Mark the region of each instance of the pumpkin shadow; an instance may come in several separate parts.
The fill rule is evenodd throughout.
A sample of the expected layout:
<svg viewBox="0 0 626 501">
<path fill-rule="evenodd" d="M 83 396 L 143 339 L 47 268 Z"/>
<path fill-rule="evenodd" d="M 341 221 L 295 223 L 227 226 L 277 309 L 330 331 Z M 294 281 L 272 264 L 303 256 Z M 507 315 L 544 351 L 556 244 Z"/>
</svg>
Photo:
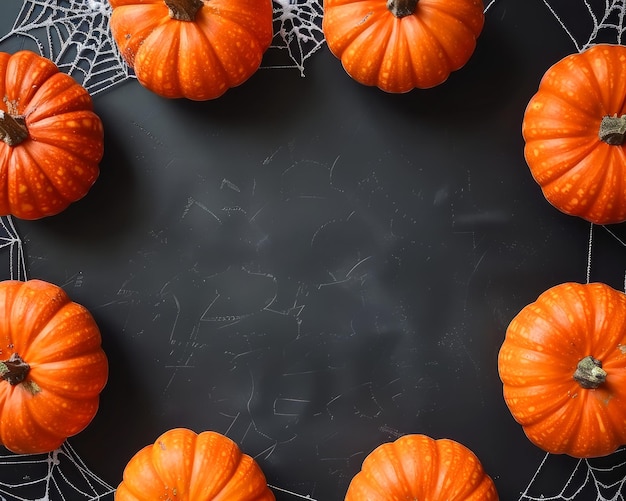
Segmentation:
<svg viewBox="0 0 626 501">
<path fill-rule="evenodd" d="M 291 123 L 296 127 L 302 117 L 313 113 L 316 108 L 314 100 L 308 98 L 317 91 L 313 88 L 315 83 L 311 73 L 303 78 L 298 71 L 292 69 L 260 68 L 249 79 L 238 86 L 229 89 L 219 98 L 206 101 L 193 101 L 185 99 L 174 99 L 173 103 L 183 115 L 181 123 L 191 124 L 197 122 L 197 126 L 205 129 L 213 124 L 219 126 L 220 131 L 246 136 L 246 131 L 263 132 L 275 131 Z"/>
<path fill-rule="evenodd" d="M 95 245 L 111 245 L 114 240 L 132 233 L 141 214 L 137 209 L 137 180 L 130 166 L 129 149 L 128 142 L 117 133 L 113 120 L 109 120 L 98 110 L 105 129 L 105 150 L 100 165 L 100 174 L 88 193 L 81 199 L 71 204 L 67 209 L 56 215 L 33 221 L 20 221 L 20 226 L 31 227 L 39 234 L 61 239 L 65 244 L 80 248 Z"/>
<path fill-rule="evenodd" d="M 506 35 L 486 25 L 485 29 L 478 39 L 476 49 L 466 64 L 461 68 L 451 73 L 446 81 L 434 87 L 426 89 L 417 89 L 401 94 L 386 93 L 374 87 L 370 88 L 366 87 L 360 91 L 373 105 L 386 108 L 379 113 L 387 112 L 391 108 L 402 118 L 430 124 L 434 127 L 456 124 L 476 124 L 497 119 L 520 95 L 518 83 L 523 80 L 524 65 L 521 59 L 520 48 L 513 47 Z M 519 106 L 515 105 L 514 110 L 519 112 Z"/>
<path fill-rule="evenodd" d="M 537 88 L 539 81 L 549 66 L 566 54 L 572 51 L 571 40 L 557 32 L 548 40 L 539 34 L 554 33 L 554 21 L 541 10 L 518 12 L 519 5 L 509 6 L 496 5 L 486 13 L 483 31 L 478 38 L 475 51 L 465 66 L 453 72 L 444 83 L 429 89 L 416 89 L 405 94 L 384 96 L 385 107 L 394 107 L 398 113 L 420 118 L 423 122 L 439 126 L 455 121 L 475 127 L 485 124 L 497 129 L 512 123 L 520 123 L 528 101 Z M 523 16 L 530 16 L 533 23 L 533 34 L 513 36 L 511 31 L 524 30 L 503 21 L 507 17 Z"/>
<path fill-rule="evenodd" d="M 109 362 L 109 377 L 107 383 L 100 396 L 100 406 L 92 422 L 81 432 L 68 440 L 88 468 L 92 465 L 97 465 L 97 470 L 93 472 L 102 480 L 115 487 L 121 482 L 123 469 L 130 458 L 141 448 L 146 445 L 145 437 L 156 437 L 164 431 L 153 417 L 158 413 L 158 395 L 152 394 L 140 382 L 149 377 L 151 358 L 141 357 L 141 353 L 129 348 L 128 339 L 122 339 L 113 324 L 107 322 L 107 315 L 98 315 L 97 310 L 93 315 L 100 329 L 102 337 L 102 347 L 106 354 Z M 109 460 L 102 461 L 103 452 L 108 455 Z"/>
</svg>

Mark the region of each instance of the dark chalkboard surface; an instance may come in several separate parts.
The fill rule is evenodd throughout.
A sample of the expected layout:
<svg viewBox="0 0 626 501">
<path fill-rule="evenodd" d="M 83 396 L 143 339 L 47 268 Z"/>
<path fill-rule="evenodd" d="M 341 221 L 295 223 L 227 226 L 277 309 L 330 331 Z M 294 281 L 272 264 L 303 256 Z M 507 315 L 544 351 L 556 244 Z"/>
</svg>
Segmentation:
<svg viewBox="0 0 626 501">
<path fill-rule="evenodd" d="M 530 443 L 505 407 L 496 359 L 509 320 L 548 287 L 566 281 L 600 281 L 624 289 L 626 235 L 623 226 L 599 227 L 561 213 L 547 203 L 525 165 L 520 127 L 524 109 L 545 70 L 560 58 L 599 41 L 621 42 L 625 4 L 591 0 L 496 0 L 486 3 L 486 23 L 471 61 L 439 87 L 393 96 L 351 80 L 320 38 L 320 1 L 274 2 L 278 18 L 294 8 L 313 40 L 298 47 L 278 37 L 261 69 L 243 85 L 210 102 L 168 101 L 145 90 L 121 64 L 103 84 L 90 72 L 93 61 L 65 67 L 93 91 L 95 108 L 105 126 L 106 151 L 100 177 L 88 195 L 57 216 L 33 222 L 2 218 L 8 236 L 0 259 L 4 277 L 39 278 L 61 285 L 74 300 L 90 308 L 100 327 L 110 364 L 110 378 L 94 421 L 59 451 L 45 456 L 20 457 L 0 452 L 0 499 L 111 499 L 129 457 L 170 427 L 226 433 L 259 462 L 278 500 L 340 501 L 365 456 L 381 443 L 411 432 L 451 438 L 471 447 L 494 480 L 502 500 L 623 499 L 626 459 L 623 450 L 597 461 L 547 455 Z M 54 58 L 57 41 L 97 31 L 103 52 L 112 52 L 106 28 L 109 11 L 104 1 L 3 0 L 0 50 L 37 49 Z M 79 47 L 89 53 L 91 41 L 84 35 Z"/>
</svg>

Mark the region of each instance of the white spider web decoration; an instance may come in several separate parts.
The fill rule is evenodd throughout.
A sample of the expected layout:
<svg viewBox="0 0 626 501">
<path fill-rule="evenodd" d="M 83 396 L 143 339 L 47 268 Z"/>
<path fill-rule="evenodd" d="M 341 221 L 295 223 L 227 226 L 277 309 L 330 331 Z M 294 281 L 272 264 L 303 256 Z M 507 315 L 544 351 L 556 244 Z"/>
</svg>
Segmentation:
<svg viewBox="0 0 626 501">
<path fill-rule="evenodd" d="M 71 75 L 93 95 L 105 91 L 134 76 L 133 72 L 125 63 L 112 37 L 109 26 L 112 9 L 107 0 L 25 0 L 11 30 L 0 39 L 0 43 L 20 36 L 22 44 L 29 41 L 36 47 L 39 53 L 55 62 L 61 71 Z M 296 68 L 304 77 L 304 65 L 306 60 L 324 44 L 324 37 L 321 29 L 322 9 L 321 0 L 273 0 L 275 35 L 268 52 L 287 53 L 288 61 L 277 64 L 268 64 L 266 68 Z"/>
<path fill-rule="evenodd" d="M 48 454 L 32 455 L 0 454 L 0 467 L 5 471 L 15 471 L 19 470 L 21 477 L 19 481 L 7 482 L 0 476 L 0 500 L 5 501 L 71 501 L 77 499 L 95 501 L 109 499 L 113 499 L 114 488 L 89 471 L 71 446 L 66 442 L 58 449 Z M 33 494 L 39 497 L 33 498 Z"/>
<path fill-rule="evenodd" d="M 626 501 L 626 448 L 620 448 L 614 453 L 603 458 L 577 460 L 566 478 L 561 483 L 555 482 L 552 467 L 553 456 L 547 453 L 518 501 L 565 501 L 582 500 L 609 501 Z M 573 43 L 578 53 L 595 44 L 602 43 L 621 44 L 624 31 L 624 22 L 626 15 L 626 0 L 580 0 L 576 1 L 542 0 Z M 586 278 L 588 284 L 591 280 L 595 225 L 590 224 Z M 607 231 L 617 245 L 626 248 L 626 242 L 608 227 L 600 226 Z M 553 492 L 545 492 L 545 478 L 551 478 L 550 485 L 563 485 Z M 626 275 L 623 289 L 626 289 Z"/>
<path fill-rule="evenodd" d="M 581 459 L 573 461 L 572 468 L 565 479 L 558 482 L 554 481 L 558 473 L 551 463 L 552 455 L 546 454 L 528 486 L 522 494 L 518 501 L 570 501 L 582 499 L 586 500 L 609 501 L 624 501 L 624 485 L 626 481 L 626 448 L 621 448 L 609 457 L 583 460 Z M 563 485 L 552 492 L 538 492 L 534 485 L 548 478 L 551 485 Z M 616 477 L 622 478 L 615 482 Z"/>
<path fill-rule="evenodd" d="M 321 26 L 323 11 L 321 0 L 274 0 L 274 19 L 275 33 L 274 40 L 269 50 L 273 52 L 286 52 L 288 56 L 288 62 L 283 64 L 271 64 L 267 67 L 276 68 L 294 68 L 300 71 L 300 75 L 304 77 L 305 61 L 323 45 L 325 41 Z"/>
<path fill-rule="evenodd" d="M 15 36 L 23 37 L 35 44 L 40 54 L 52 60 L 64 72 L 71 75 L 92 94 L 106 90 L 131 77 L 131 72 L 123 60 L 112 38 L 109 28 L 111 8 L 107 0 L 26 0 L 10 32 L 0 39 L 0 43 Z"/>
<path fill-rule="evenodd" d="M 22 280 L 26 279 L 26 265 L 22 241 L 16 229 L 11 216 L 0 217 L 0 250 L 8 253 L 9 264 L 8 268 L 9 274 L 9 278 L 17 280 Z"/>
<path fill-rule="evenodd" d="M 69 501 L 77 499 L 93 501 L 111 499 L 115 489 L 89 470 L 67 441 L 60 448 L 47 454 L 25 455 L 13 454 L 0 446 L 0 501 Z M 15 280 L 27 280 L 27 273 L 24 246 L 11 216 L 0 217 L 0 249 L 8 260 L 8 278 Z"/>
<path fill-rule="evenodd" d="M 528 485 L 517 501 L 565 501 L 584 500 L 607 501 L 626 501 L 626 447 L 621 447 L 616 452 L 601 458 L 583 459 L 573 460 L 573 466 L 563 481 L 555 481 L 558 473 L 553 472 L 555 456 L 547 453 L 541 462 Z M 626 242 L 607 226 L 596 226 L 591 222 L 589 234 L 586 276 L 586 282 L 591 283 L 592 267 L 592 252 L 594 245 L 595 228 L 601 228 L 605 230 L 616 244 L 626 249 Z M 551 492 L 546 492 L 545 484 L 562 486 Z M 561 465 L 562 456 L 558 456 L 557 462 Z M 626 273 L 624 286 L 626 290 Z"/>
<path fill-rule="evenodd" d="M 621 44 L 624 32 L 624 22 L 626 15 L 626 0 L 586 0 L 570 1 L 559 3 L 554 0 L 542 0 L 572 41 L 579 52 L 597 43 L 608 43 Z"/>
</svg>

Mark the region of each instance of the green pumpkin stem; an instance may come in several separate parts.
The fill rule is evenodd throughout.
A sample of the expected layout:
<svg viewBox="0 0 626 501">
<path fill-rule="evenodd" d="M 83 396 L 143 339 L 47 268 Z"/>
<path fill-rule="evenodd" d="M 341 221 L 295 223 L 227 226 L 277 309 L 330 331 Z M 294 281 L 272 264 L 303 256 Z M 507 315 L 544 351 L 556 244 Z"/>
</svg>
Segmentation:
<svg viewBox="0 0 626 501">
<path fill-rule="evenodd" d="M 419 0 L 387 0 L 387 7 L 390 12 L 397 18 L 402 18 L 413 14 L 417 8 L 417 4 Z"/>
<path fill-rule="evenodd" d="M 172 19 L 183 21 L 194 21 L 197 13 L 203 6 L 204 4 L 203 0 L 164 0 L 169 10 L 169 14 Z"/>
<path fill-rule="evenodd" d="M 602 367 L 601 361 L 591 356 L 587 356 L 579 361 L 578 365 L 573 377 L 580 385 L 582 388 L 589 389 L 595 389 L 597 388 L 606 381 L 607 373 Z"/>
<path fill-rule="evenodd" d="M 26 127 L 24 118 L 19 116 L 12 116 L 10 113 L 0 110 L 0 139 L 4 141 L 9 146 L 16 146 L 28 138 L 29 135 Z"/>
<path fill-rule="evenodd" d="M 626 134 L 626 114 L 619 117 L 616 115 L 614 116 L 604 116 L 601 122 L 598 135 L 600 139 L 610 145 L 622 145 L 624 142 Z"/>
</svg>

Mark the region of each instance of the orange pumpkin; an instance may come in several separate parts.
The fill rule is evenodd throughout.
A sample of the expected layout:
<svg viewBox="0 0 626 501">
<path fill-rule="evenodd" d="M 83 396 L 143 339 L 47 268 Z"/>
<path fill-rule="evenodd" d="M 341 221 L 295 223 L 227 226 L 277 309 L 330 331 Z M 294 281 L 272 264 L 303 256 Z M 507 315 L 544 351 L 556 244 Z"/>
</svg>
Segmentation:
<svg viewBox="0 0 626 501">
<path fill-rule="evenodd" d="M 15 453 L 47 453 L 60 446 L 65 439 L 83 430 L 93 420 L 99 405 L 99 394 L 107 382 L 108 366 L 106 355 L 102 349 L 100 332 L 93 318 L 86 308 L 70 300 L 65 292 L 57 286 L 40 280 L 18 281 L 8 280 L 0 283 L 0 443 Z"/>
<path fill-rule="evenodd" d="M 498 496 L 493 481 L 484 471 L 480 462 L 473 452 L 463 445 L 450 439 L 435 440 L 422 434 L 414 434 L 401 437 L 395 441 L 380 445 L 365 458 L 360 472 L 355 475 L 350 484 L 344 501 L 412 501 L 416 500 L 439 501 L 498 501 Z"/>
<path fill-rule="evenodd" d="M 579 53 L 566 56 L 546 71 L 535 94 L 528 104 L 523 118 L 522 131 L 525 142 L 524 155 L 532 175 L 551 204 L 564 213 L 576 216 L 597 224 L 619 223 L 626 220 L 626 147 L 623 142 L 626 131 L 626 46 L 599 44 Z"/>
<path fill-rule="evenodd" d="M 537 300 L 523 308 L 510 323 L 498 359 L 499 374 L 503 384 L 504 398 L 513 416 L 533 443 L 544 450 L 556 454 L 564 453 L 576 457 L 593 457 L 607 455 L 626 442 L 626 295 L 602 283 L 581 284 L 566 283 L 552 287 L 540 295 Z"/>
<path fill-rule="evenodd" d="M 224 435 L 209 430 L 198 434 L 186 428 L 175 428 L 165 432 L 152 444 L 145 447 L 135 454 L 128 463 L 123 474 L 123 480 L 116 490 L 115 501 L 144 501 L 167 500 L 211 501 L 216 500 L 259 501 L 274 501 L 275 497 L 267 485 L 264 475 L 256 461 L 242 452 L 234 442 Z"/>
<path fill-rule="evenodd" d="M 114 39 L 128 65 L 133 68 L 139 82 L 148 89 L 166 98 L 178 98 L 183 97 L 193 100 L 207 100 L 219 97 L 230 88 L 240 85 L 251 77 L 259 68 L 264 52 L 268 49 L 273 37 L 273 6 L 271 0 L 109 0 L 113 10 L 110 25 Z"/>
<path fill-rule="evenodd" d="M 429 88 L 442 83 L 448 78 L 451 72 L 464 66 L 474 52 L 477 38 L 481 32 L 484 24 L 483 2 L 479 0 L 325 0 L 322 27 L 329 49 L 341 61 L 346 72 L 357 81 L 365 85 L 374 86 L 391 93 L 402 93 L 417 88 Z"/>
<path fill-rule="evenodd" d="M 71 77 L 61 72 L 53 62 L 30 51 L 19 51 L 12 55 L 0 51 L 0 216 L 12 215 L 24 219 L 35 219 L 59 213 L 72 203 L 85 196 L 99 175 L 99 163 L 103 155 L 103 128 L 100 119 L 93 111 L 92 99 L 86 90 Z"/>
</svg>

